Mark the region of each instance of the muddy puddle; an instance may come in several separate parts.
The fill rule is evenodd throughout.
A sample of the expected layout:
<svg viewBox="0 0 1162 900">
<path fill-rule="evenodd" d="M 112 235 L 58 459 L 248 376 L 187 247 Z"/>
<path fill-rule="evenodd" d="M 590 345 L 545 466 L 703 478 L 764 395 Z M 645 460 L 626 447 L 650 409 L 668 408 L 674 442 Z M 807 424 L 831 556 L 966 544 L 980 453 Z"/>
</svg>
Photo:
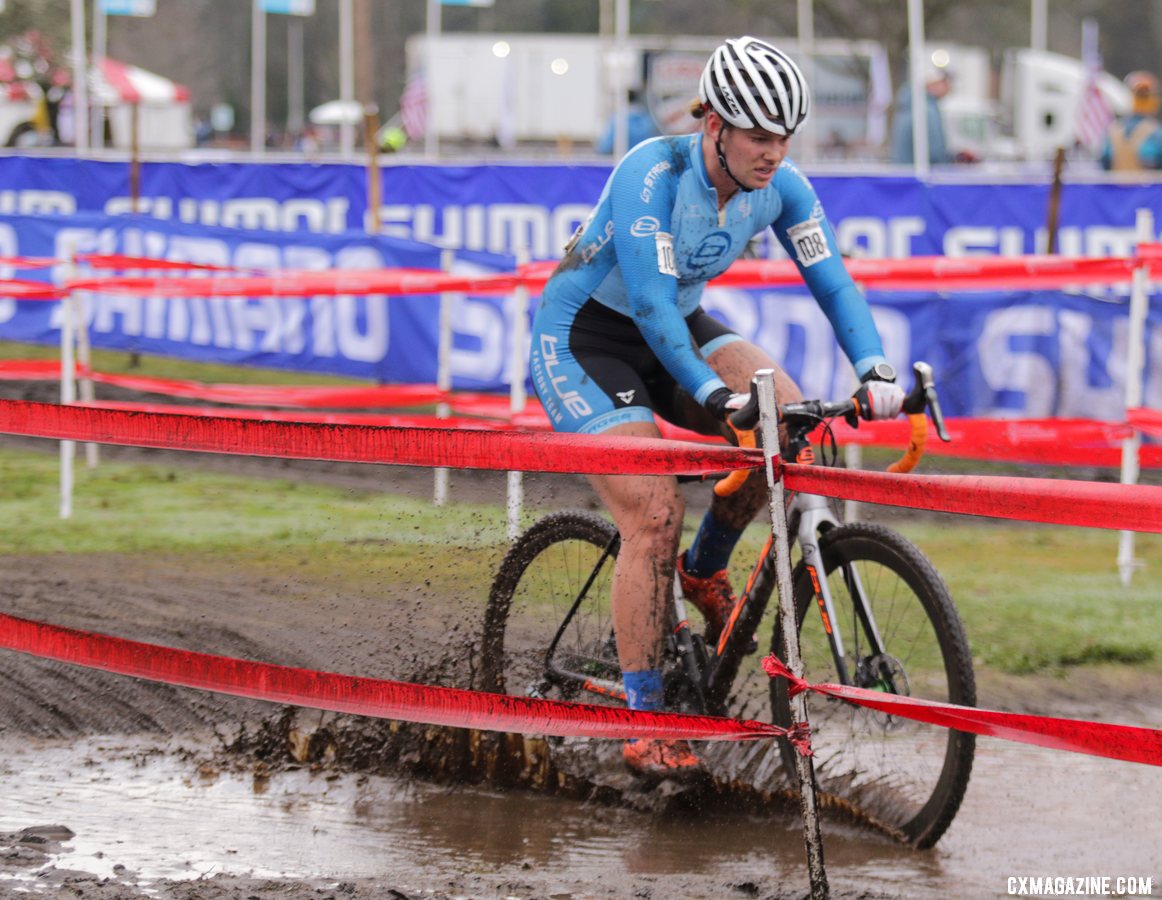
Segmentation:
<svg viewBox="0 0 1162 900">
<path fill-rule="evenodd" d="M 137 739 L 91 738 L 76 743 L 32 743 L 7 748 L 0 759 L 0 896 L 55 890 L 46 873 L 68 871 L 131 880 L 147 896 L 153 883 L 231 875 L 284 879 L 377 879 L 454 896 L 800 896 L 807 889 L 801 831 L 791 815 L 656 814 L 543 796 L 369 775 L 312 772 L 305 768 L 257 778 L 253 771 L 225 771 L 202 764 L 210 753 L 191 744 L 162 746 Z M 934 851 L 913 851 L 847 823 L 825 822 L 827 873 L 836 896 L 886 897 L 1003 896 L 1010 876 L 1108 875 L 1153 878 L 1153 896 L 1162 896 L 1162 770 L 982 739 L 969 795 L 953 827 Z M 13 834 L 38 826 L 64 826 L 46 840 L 18 843 Z"/>
</svg>

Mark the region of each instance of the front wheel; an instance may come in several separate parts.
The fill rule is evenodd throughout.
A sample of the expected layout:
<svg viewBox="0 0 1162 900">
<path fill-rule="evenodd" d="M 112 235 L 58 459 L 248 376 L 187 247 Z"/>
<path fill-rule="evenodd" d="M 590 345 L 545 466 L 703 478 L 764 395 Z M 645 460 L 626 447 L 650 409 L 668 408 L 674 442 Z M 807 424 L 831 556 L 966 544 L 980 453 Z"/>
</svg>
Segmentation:
<svg viewBox="0 0 1162 900">
<path fill-rule="evenodd" d="M 530 527 L 512 546 L 502 562 L 492 586 L 486 611 L 481 656 L 482 689 L 511 695 L 576 699 L 583 683 L 590 686 L 583 699 L 592 702 L 600 685 L 614 685 L 620 680 L 610 607 L 610 584 L 619 543 L 614 525 L 589 512 L 571 511 L 549 515 Z"/>
<path fill-rule="evenodd" d="M 795 568 L 793 584 L 805 679 L 812 683 L 843 683 L 925 699 L 975 706 L 975 687 L 970 651 L 961 621 L 943 580 L 917 548 L 896 532 L 873 524 L 851 524 L 830 529 L 818 542 L 824 573 L 813 573 L 803 561 Z M 911 844 L 932 847 L 954 819 L 967 787 L 973 762 L 974 736 L 893 716 L 811 694 L 810 723 L 814 767 L 820 790 L 843 798 L 903 834 Z M 813 577 L 826 577 L 834 605 L 834 628 L 844 643 L 841 678 L 821 615 L 809 613 L 816 604 Z M 785 727 L 793 722 L 786 680 L 777 677 L 770 683 L 774 722 Z M 795 784 L 795 755 L 788 742 L 782 741 L 785 766 Z M 772 648 L 780 659 L 786 659 L 780 632 L 777 628 Z M 864 596 L 871 618 L 858 614 L 857 595 Z M 882 649 L 871 647 L 872 622 L 883 641 Z"/>
</svg>

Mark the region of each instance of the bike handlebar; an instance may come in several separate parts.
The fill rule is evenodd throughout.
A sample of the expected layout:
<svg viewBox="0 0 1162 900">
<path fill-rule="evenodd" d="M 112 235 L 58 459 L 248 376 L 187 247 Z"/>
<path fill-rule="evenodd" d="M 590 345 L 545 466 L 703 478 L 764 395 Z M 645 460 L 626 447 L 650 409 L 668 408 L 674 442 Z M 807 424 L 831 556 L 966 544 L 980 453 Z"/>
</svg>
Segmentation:
<svg viewBox="0 0 1162 900">
<path fill-rule="evenodd" d="M 931 418 L 939 437 L 946 443 L 951 440 L 946 428 L 935 385 L 933 370 L 926 362 L 918 361 L 913 364 L 914 384 L 902 403 L 902 412 L 908 415 L 911 428 L 909 447 L 903 456 L 887 468 L 891 472 L 910 472 L 922 457 L 927 438 L 927 413 Z M 858 405 L 853 397 L 840 401 L 805 400 L 781 405 L 779 409 L 779 421 L 787 427 L 793 436 L 804 437 L 822 422 L 842 416 L 854 427 L 858 426 Z M 729 417 L 733 428 L 741 432 L 753 431 L 758 426 L 759 414 L 757 391 L 752 391 L 747 404 Z M 715 492 L 725 497 L 738 489 L 748 474 L 738 470 L 716 485 Z"/>
</svg>

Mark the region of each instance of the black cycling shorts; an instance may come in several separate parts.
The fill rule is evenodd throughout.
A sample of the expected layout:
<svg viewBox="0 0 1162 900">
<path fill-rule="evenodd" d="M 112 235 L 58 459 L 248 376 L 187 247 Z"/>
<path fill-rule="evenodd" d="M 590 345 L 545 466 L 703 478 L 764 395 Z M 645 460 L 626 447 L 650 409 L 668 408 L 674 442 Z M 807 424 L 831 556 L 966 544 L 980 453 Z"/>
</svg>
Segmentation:
<svg viewBox="0 0 1162 900">
<path fill-rule="evenodd" d="M 530 369 L 536 390 L 556 431 L 598 433 L 625 422 L 653 421 L 655 413 L 680 426 L 702 431 L 714 424 L 706 420 L 702 408 L 681 388 L 651 350 L 634 321 L 590 298 L 569 321 L 539 314 L 534 329 Z M 685 319 L 695 346 L 705 357 L 722 345 L 742 338 L 700 308 Z"/>
</svg>

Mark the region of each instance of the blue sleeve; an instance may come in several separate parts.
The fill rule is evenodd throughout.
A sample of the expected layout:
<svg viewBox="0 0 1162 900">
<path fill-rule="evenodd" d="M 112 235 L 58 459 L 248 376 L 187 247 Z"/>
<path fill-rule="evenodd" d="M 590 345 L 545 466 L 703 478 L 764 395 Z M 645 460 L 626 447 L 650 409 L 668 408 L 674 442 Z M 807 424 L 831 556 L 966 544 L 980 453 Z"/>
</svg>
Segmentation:
<svg viewBox="0 0 1162 900">
<path fill-rule="evenodd" d="M 810 183 L 793 164 L 784 163 L 775 177 L 783 200 L 783 210 L 772 226 L 775 235 L 797 265 L 809 289 L 832 326 L 841 347 L 861 377 L 878 362 L 885 360 L 882 343 L 865 298 L 848 273 L 839 251 L 835 234 Z"/>
<path fill-rule="evenodd" d="M 639 145 L 638 150 L 627 155 L 615 170 L 611 179 L 609 194 L 614 247 L 626 290 L 630 314 L 651 349 L 674 379 L 700 403 L 724 384 L 702 357 L 677 306 L 677 271 L 673 253 L 671 225 L 677 193 L 678 176 L 664 142 Z"/>
</svg>

